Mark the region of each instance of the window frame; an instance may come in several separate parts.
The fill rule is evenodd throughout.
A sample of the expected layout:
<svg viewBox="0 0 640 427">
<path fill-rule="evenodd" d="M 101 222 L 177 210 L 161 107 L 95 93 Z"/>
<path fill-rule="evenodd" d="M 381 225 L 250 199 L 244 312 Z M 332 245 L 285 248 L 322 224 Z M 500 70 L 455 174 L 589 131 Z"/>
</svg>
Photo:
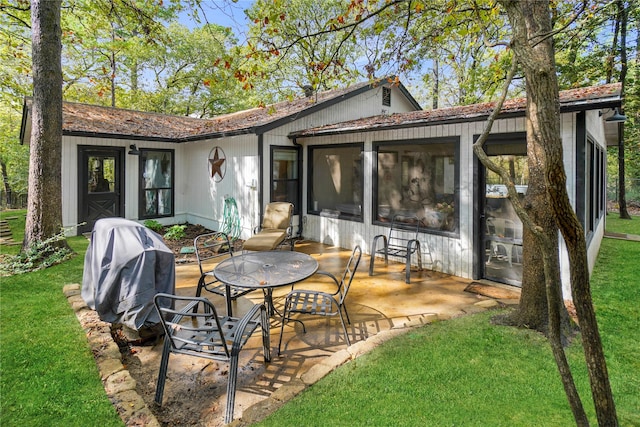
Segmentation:
<svg viewBox="0 0 640 427">
<path fill-rule="evenodd" d="M 391 99 L 392 93 L 391 88 L 384 86 L 382 88 L 382 106 L 385 106 L 390 107 L 391 105 Z"/>
<path fill-rule="evenodd" d="M 394 146 L 404 146 L 408 145 L 423 146 L 439 144 L 451 144 L 453 147 L 454 169 L 454 186 L 453 190 L 454 208 L 453 215 L 456 225 L 453 230 L 444 230 L 432 228 L 422 225 L 420 231 L 422 233 L 456 238 L 460 236 L 460 136 L 450 136 L 446 137 L 440 137 L 400 140 L 387 140 L 373 141 L 372 148 L 372 178 L 371 221 L 372 225 L 390 227 L 391 222 L 378 220 L 378 201 L 379 186 L 378 179 L 378 153 L 383 152 L 391 152 Z M 408 223 L 406 227 L 400 223 L 395 226 L 402 228 L 410 229 L 411 225 Z"/>
<path fill-rule="evenodd" d="M 307 170 L 308 177 L 307 182 L 307 214 L 317 216 L 329 216 L 344 220 L 363 223 L 364 221 L 364 164 L 365 166 L 364 157 L 365 153 L 363 142 L 347 143 L 327 144 L 309 145 L 307 152 L 308 165 Z M 314 199 L 313 194 L 313 187 L 314 165 L 313 159 L 314 151 L 320 150 L 346 148 L 360 148 L 360 186 L 361 192 L 360 196 L 362 201 L 361 207 L 359 215 L 353 214 L 345 214 L 339 211 L 331 212 L 323 212 L 323 210 L 317 209 L 313 206 Z"/>
<path fill-rule="evenodd" d="M 148 219 L 172 217 L 175 216 L 175 149 L 145 148 L 140 148 L 140 153 L 138 163 L 139 167 L 138 178 L 138 213 L 139 219 Z M 148 153 L 167 153 L 170 155 L 171 167 L 171 171 L 170 175 L 171 183 L 170 187 L 159 187 L 145 188 L 145 181 L 144 177 L 145 169 L 145 162 Z M 167 189 L 171 191 L 170 201 L 171 205 L 170 213 L 166 214 L 146 214 L 146 202 L 145 195 L 148 190 L 156 190 L 156 203 L 155 201 L 156 213 L 158 210 L 158 194 L 159 190 L 167 190 Z"/>
<path fill-rule="evenodd" d="M 583 192 L 584 196 L 584 229 L 587 240 L 590 241 L 591 237 L 596 230 L 599 223 L 605 214 L 606 210 L 605 202 L 606 198 L 605 192 L 607 187 L 603 184 L 606 182 L 606 158 L 605 150 L 588 134 L 585 146 L 584 165 L 584 188 Z"/>
<path fill-rule="evenodd" d="M 291 183 L 295 183 L 295 193 L 297 200 L 286 200 L 293 204 L 293 215 L 300 215 L 301 209 L 300 204 L 302 203 L 301 184 L 300 180 L 302 175 L 302 152 L 301 147 L 295 146 L 286 146 L 272 145 L 270 148 L 270 171 L 269 175 L 270 179 L 270 195 L 269 193 L 270 201 L 275 202 L 274 183 L 285 183 L 286 188 Z M 275 179 L 273 175 L 275 169 L 274 164 L 275 160 L 274 155 L 277 151 L 290 151 L 295 153 L 295 158 L 297 163 L 296 178 Z"/>
</svg>

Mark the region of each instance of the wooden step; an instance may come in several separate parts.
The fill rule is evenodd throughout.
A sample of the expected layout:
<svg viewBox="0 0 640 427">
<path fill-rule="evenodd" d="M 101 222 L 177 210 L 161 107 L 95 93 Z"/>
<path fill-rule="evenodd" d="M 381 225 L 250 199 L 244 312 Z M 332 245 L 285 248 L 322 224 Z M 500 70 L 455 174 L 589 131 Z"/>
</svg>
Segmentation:
<svg viewBox="0 0 640 427">
<path fill-rule="evenodd" d="M 12 234 L 8 221 L 4 220 L 0 220 L 0 239 L 10 239 L 12 238 Z"/>
</svg>

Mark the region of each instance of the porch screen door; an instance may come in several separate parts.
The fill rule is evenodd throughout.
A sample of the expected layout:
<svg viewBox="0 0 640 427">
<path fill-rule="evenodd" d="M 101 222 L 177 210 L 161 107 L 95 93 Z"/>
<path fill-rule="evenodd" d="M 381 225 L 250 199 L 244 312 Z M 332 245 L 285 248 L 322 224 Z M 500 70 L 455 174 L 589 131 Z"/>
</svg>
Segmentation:
<svg viewBox="0 0 640 427">
<path fill-rule="evenodd" d="M 96 221 L 102 218 L 123 216 L 123 196 L 122 187 L 124 179 L 122 166 L 124 154 L 124 149 L 111 147 L 79 146 L 79 158 L 78 223 L 86 223 L 78 228 L 78 234 L 91 231 Z"/>
<path fill-rule="evenodd" d="M 484 181 L 481 187 L 481 201 L 482 253 L 483 277 L 490 280 L 515 286 L 521 286 L 522 282 L 523 238 L 523 226 L 508 197 L 506 187 L 499 176 L 490 170 L 484 169 Z M 526 151 L 526 144 L 522 135 L 522 139 L 518 137 L 497 139 L 486 145 L 487 152 L 493 161 L 508 170 L 516 185 L 518 196 L 523 199 L 527 191 L 529 178 Z"/>
</svg>

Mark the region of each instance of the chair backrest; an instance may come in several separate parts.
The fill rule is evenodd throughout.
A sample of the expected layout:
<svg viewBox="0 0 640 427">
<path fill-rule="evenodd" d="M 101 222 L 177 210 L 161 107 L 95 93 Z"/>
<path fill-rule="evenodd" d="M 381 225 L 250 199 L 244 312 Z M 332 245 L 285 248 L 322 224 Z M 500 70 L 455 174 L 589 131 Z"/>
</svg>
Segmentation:
<svg viewBox="0 0 640 427">
<path fill-rule="evenodd" d="M 194 247 L 201 275 L 213 269 L 217 261 L 213 260 L 228 254 L 232 256 L 233 249 L 227 234 L 220 232 L 213 232 L 197 236 L 194 240 Z"/>
<path fill-rule="evenodd" d="M 173 352 L 224 361 L 230 358 L 232 350 L 227 342 L 220 320 L 213 305 L 204 297 L 190 297 L 159 293 L 154 296 L 154 304 L 160 316 L 165 335 L 165 343 L 168 339 Z"/>
<path fill-rule="evenodd" d="M 486 233 L 489 235 L 496 235 L 496 227 L 494 223 L 494 221 L 492 217 L 487 217 L 486 220 Z"/>
<path fill-rule="evenodd" d="M 286 202 L 271 202 L 266 205 L 261 226 L 264 229 L 280 229 L 285 230 L 291 226 L 293 213 L 293 204 Z"/>
<path fill-rule="evenodd" d="M 504 219 L 504 236 L 508 238 L 522 238 L 522 233 L 521 228 L 517 227 L 516 228 L 516 224 L 513 220 L 509 219 Z"/>
<path fill-rule="evenodd" d="M 343 304 L 346 297 L 352 281 L 357 269 L 362 255 L 362 251 L 359 245 L 356 245 L 353 250 L 339 284 L 339 292 L 340 296 L 339 300 L 339 304 Z"/>
<path fill-rule="evenodd" d="M 388 232 L 388 243 L 390 246 L 406 248 L 407 244 L 410 240 L 419 240 L 420 226 L 422 222 L 418 217 L 410 217 L 399 215 L 394 215 L 393 217 L 391 226 Z M 410 221 L 404 221 L 400 219 L 408 220 Z"/>
</svg>

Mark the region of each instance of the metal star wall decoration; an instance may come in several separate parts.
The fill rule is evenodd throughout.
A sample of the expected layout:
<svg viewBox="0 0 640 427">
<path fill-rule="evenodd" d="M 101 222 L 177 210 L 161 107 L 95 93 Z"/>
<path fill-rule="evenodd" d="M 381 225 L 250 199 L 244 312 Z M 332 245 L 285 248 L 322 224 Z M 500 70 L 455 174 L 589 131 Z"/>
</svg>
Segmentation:
<svg viewBox="0 0 640 427">
<path fill-rule="evenodd" d="M 211 177 L 216 182 L 220 182 L 224 177 L 226 171 L 225 156 L 223 150 L 219 147 L 214 147 L 209 154 L 209 161 Z M 211 153 L 213 153 L 213 158 L 211 158 Z"/>
</svg>

